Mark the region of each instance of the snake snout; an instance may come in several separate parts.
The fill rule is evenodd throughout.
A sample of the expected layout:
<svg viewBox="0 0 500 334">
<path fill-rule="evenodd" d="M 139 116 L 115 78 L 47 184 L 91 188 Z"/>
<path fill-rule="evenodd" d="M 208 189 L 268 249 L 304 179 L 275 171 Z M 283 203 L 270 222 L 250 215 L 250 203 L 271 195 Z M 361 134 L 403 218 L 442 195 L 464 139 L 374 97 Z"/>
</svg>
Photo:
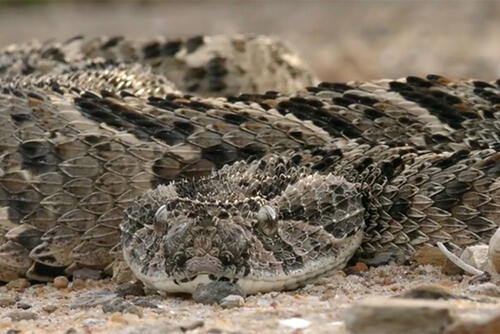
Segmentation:
<svg viewBox="0 0 500 334">
<path fill-rule="evenodd" d="M 221 261 L 215 257 L 208 254 L 205 255 L 193 257 L 186 262 L 185 270 L 188 277 L 194 277 L 201 274 L 205 274 L 217 276 L 222 276 L 224 272 L 223 265 Z"/>
</svg>

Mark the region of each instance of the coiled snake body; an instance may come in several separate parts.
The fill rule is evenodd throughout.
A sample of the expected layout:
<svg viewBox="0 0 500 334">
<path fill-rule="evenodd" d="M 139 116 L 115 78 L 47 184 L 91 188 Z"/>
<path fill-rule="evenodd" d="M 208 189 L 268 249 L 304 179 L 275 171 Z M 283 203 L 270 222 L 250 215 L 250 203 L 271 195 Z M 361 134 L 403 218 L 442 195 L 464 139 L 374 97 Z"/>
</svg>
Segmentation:
<svg viewBox="0 0 500 334">
<path fill-rule="evenodd" d="M 84 267 L 108 270 L 123 258 L 137 277 L 158 290 L 192 292 L 201 282 L 225 280 L 238 284 L 246 293 L 293 288 L 343 265 L 355 254 L 368 257 L 383 252 L 395 252 L 408 260 L 420 246 L 441 241 L 456 249 L 488 240 L 500 222 L 500 81 L 452 80 L 436 75 L 389 80 L 318 84 L 296 55 L 280 43 L 264 37 L 216 36 L 174 40 L 158 40 L 142 43 L 121 38 L 73 39 L 66 42 L 34 43 L 9 47 L 0 52 L 0 280 L 7 281 L 24 276 L 40 281 Z"/>
</svg>

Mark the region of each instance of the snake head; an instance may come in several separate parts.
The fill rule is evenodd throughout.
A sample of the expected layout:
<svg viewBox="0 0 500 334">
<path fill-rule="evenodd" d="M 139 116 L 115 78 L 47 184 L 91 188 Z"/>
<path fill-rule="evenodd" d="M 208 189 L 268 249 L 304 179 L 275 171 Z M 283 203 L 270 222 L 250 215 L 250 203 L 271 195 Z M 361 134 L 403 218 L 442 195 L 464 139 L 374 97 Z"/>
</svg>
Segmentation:
<svg viewBox="0 0 500 334">
<path fill-rule="evenodd" d="M 364 223 L 364 209 L 357 185 L 332 174 L 304 173 L 304 169 L 282 168 L 282 176 L 266 172 L 274 165 L 267 163 L 263 171 L 260 167 L 254 168 L 255 162 L 243 173 L 228 168 L 211 177 L 195 181 L 175 181 L 167 186 L 161 186 L 141 196 L 127 211 L 122 227 L 122 242 L 125 259 L 137 277 L 153 288 L 170 292 L 193 292 L 199 284 L 221 280 L 236 283 L 248 294 L 265 291 L 294 288 L 346 263 L 361 243 Z"/>
<path fill-rule="evenodd" d="M 176 191 L 175 184 L 167 186 L 161 186 L 139 198 L 126 212 L 126 217 L 122 226 L 123 235 L 122 242 L 125 258 L 136 276 L 150 285 L 161 290 L 184 292 L 192 292 L 198 284 L 216 280 L 234 281 L 248 273 L 252 239 L 251 230 L 241 225 L 241 217 L 236 207 L 229 203 L 180 197 Z"/>
</svg>

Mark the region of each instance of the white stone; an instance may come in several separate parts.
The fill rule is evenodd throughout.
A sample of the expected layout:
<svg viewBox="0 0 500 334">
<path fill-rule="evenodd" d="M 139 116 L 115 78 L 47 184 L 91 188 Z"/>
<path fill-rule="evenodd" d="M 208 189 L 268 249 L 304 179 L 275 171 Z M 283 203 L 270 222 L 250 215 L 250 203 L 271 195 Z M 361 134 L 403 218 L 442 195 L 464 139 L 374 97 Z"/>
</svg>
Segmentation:
<svg viewBox="0 0 500 334">
<path fill-rule="evenodd" d="M 244 301 L 245 301 L 243 297 L 239 295 L 229 295 L 221 299 L 219 303 L 221 307 L 225 308 L 229 308 L 240 307 L 244 305 Z"/>
<path fill-rule="evenodd" d="M 293 317 L 293 318 L 284 319 L 279 321 L 279 325 L 287 327 L 294 329 L 301 329 L 306 328 L 310 326 L 311 322 L 302 318 Z"/>
<path fill-rule="evenodd" d="M 500 228 L 497 229 L 497 230 L 491 238 L 489 243 L 488 262 L 489 267 L 493 270 L 495 274 L 499 274 L 500 272 Z"/>
<path fill-rule="evenodd" d="M 91 318 L 87 318 L 82 321 L 82 324 L 87 325 L 98 325 L 102 324 L 106 322 L 107 321 L 103 319 Z"/>
<path fill-rule="evenodd" d="M 489 249 L 488 245 L 473 245 L 475 246 L 470 246 L 465 249 L 461 254 L 460 259 L 479 270 L 483 271 L 487 270 L 488 262 L 488 249 Z"/>
</svg>

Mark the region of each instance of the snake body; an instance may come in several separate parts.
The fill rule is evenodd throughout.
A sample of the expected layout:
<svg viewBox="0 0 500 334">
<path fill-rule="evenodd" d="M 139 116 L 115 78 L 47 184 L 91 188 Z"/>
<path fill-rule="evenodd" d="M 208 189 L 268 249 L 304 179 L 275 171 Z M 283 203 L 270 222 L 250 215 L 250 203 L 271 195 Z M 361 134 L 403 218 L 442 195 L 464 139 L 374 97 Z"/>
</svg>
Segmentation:
<svg viewBox="0 0 500 334">
<path fill-rule="evenodd" d="M 318 84 L 296 55 L 280 43 L 264 37 L 227 37 L 217 36 L 175 40 L 160 39 L 142 43 L 121 38 L 73 39 L 64 43 L 50 42 L 7 47 L 0 54 L 0 278 L 5 282 L 23 276 L 43 281 L 81 267 L 105 269 L 123 258 L 137 277 L 156 290 L 191 292 L 202 282 L 224 280 L 236 283 L 247 293 L 293 288 L 344 265 L 353 255 L 370 256 L 386 251 L 399 252 L 408 260 L 420 246 L 442 241 L 457 250 L 471 244 L 486 242 L 496 229 L 500 218 L 500 81 L 452 80 L 436 75 L 377 81 Z"/>
</svg>

